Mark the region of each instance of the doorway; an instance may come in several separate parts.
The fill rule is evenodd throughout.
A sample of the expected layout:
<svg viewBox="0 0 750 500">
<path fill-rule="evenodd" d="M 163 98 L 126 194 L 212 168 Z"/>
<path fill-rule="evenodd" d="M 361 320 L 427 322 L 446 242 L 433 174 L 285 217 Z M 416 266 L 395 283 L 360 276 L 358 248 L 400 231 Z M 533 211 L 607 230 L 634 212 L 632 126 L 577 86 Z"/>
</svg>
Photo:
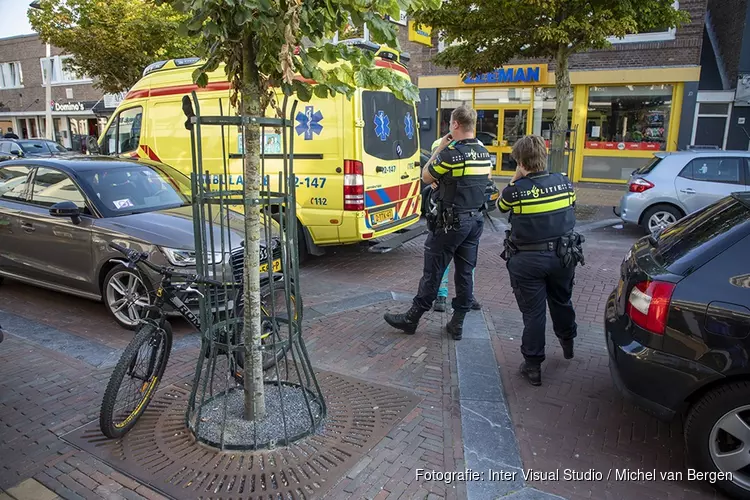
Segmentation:
<svg viewBox="0 0 750 500">
<path fill-rule="evenodd" d="M 512 175 L 516 168 L 516 164 L 510 154 L 513 146 L 520 138 L 531 133 L 530 108 L 514 106 L 510 107 L 481 108 L 477 110 L 477 128 L 476 137 L 483 143 L 490 153 L 493 161 L 493 173 L 501 175 Z"/>
</svg>

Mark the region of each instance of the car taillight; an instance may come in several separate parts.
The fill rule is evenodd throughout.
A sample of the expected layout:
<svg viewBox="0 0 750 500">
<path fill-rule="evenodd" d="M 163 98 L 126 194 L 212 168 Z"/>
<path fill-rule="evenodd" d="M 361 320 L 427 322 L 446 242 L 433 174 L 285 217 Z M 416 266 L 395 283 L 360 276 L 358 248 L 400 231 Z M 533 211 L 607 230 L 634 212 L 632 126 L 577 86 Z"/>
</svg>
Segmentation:
<svg viewBox="0 0 750 500">
<path fill-rule="evenodd" d="M 364 210 L 364 180 L 363 175 L 364 171 L 362 162 L 354 160 L 344 160 L 344 210 L 349 211 L 359 211 Z"/>
<path fill-rule="evenodd" d="M 637 178 L 632 181 L 629 187 L 629 191 L 636 193 L 641 193 L 645 191 L 654 187 L 654 184 L 647 180 L 642 178 Z"/>
<path fill-rule="evenodd" d="M 664 335 L 671 299 L 675 285 L 670 283 L 655 281 L 646 281 L 636 284 L 630 293 L 626 309 L 627 314 L 635 324 L 646 330 L 658 335 Z"/>
</svg>

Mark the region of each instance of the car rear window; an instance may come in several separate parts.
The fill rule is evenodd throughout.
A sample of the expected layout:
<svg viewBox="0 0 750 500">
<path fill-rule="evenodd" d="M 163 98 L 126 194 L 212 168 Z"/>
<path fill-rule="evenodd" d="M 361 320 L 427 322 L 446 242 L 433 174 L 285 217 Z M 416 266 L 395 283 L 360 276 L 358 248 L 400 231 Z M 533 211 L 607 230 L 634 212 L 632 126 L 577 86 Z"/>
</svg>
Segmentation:
<svg viewBox="0 0 750 500">
<path fill-rule="evenodd" d="M 634 171 L 634 174 L 643 175 L 647 174 L 654 170 L 659 163 L 660 164 L 664 157 L 654 156 L 651 161 L 642 167 Z"/>
<path fill-rule="evenodd" d="M 395 95 L 389 92 L 369 91 L 362 92 L 364 128 L 364 147 L 366 153 L 382 160 L 396 160 L 410 157 L 416 153 L 418 124 L 414 106 L 398 99 Z"/>
<path fill-rule="evenodd" d="M 654 256 L 657 263 L 672 273 L 685 276 L 746 235 L 750 226 L 750 207 L 733 195 L 686 217 L 664 230 L 657 240 Z"/>
</svg>

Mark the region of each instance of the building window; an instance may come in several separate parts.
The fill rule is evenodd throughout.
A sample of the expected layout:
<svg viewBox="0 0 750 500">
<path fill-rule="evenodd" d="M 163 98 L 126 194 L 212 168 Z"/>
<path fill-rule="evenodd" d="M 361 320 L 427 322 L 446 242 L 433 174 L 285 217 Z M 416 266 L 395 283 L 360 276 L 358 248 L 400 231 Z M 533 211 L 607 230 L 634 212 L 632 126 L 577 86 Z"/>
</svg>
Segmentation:
<svg viewBox="0 0 750 500">
<path fill-rule="evenodd" d="M 693 126 L 691 145 L 703 147 L 712 147 L 718 149 L 722 149 L 726 148 L 727 139 L 731 112 L 731 103 L 711 102 L 698 102 L 698 108 Z M 699 100 L 701 96 L 699 92 Z"/>
<path fill-rule="evenodd" d="M 608 41 L 613 44 L 653 42 L 674 40 L 676 37 L 676 29 L 672 28 L 656 28 L 654 29 L 635 34 L 628 34 L 621 38 L 613 37 L 609 37 Z M 675 10 L 679 10 L 679 1 L 675 0 L 673 3 L 673 7 Z"/>
<path fill-rule="evenodd" d="M 636 150 L 665 150 L 672 102 L 672 85 L 631 86 L 619 87 L 590 87 L 586 128 L 586 149 Z"/>
<path fill-rule="evenodd" d="M 452 89 L 448 90 L 441 90 L 440 99 L 440 111 L 439 122 L 440 120 L 439 136 L 442 137 L 448 133 L 450 129 L 450 117 L 453 110 L 463 104 L 472 105 L 473 93 L 472 89 Z"/>
<path fill-rule="evenodd" d="M 23 82 L 20 62 L 6 62 L 4 63 L 0 63 L 0 89 L 9 89 L 22 87 Z"/>
<path fill-rule="evenodd" d="M 91 82 L 90 78 L 84 75 L 79 75 L 69 67 L 69 65 L 65 62 L 73 57 L 68 55 L 65 56 L 52 56 L 52 84 L 61 84 L 80 83 Z M 47 79 L 46 62 L 47 58 L 41 58 L 40 61 L 42 72 L 43 85 L 46 85 Z"/>
</svg>

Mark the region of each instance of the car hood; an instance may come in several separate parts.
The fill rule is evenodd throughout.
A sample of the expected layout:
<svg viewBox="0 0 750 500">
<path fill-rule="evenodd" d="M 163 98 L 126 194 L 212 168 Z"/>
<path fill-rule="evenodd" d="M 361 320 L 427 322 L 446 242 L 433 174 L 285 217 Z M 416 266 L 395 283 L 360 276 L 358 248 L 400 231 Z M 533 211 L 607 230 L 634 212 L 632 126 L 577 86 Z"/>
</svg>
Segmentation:
<svg viewBox="0 0 750 500">
<path fill-rule="evenodd" d="M 187 206 L 96 220 L 96 225 L 135 238 L 143 240 L 155 245 L 178 249 L 191 250 L 195 248 L 194 235 L 193 207 Z M 229 235 L 229 242 L 225 241 L 224 251 L 240 247 L 244 238 L 244 222 L 242 214 L 229 210 L 229 231 L 224 230 L 224 239 Z M 222 233 L 219 221 L 222 213 L 217 213 L 214 217 L 213 230 L 215 251 L 220 251 Z M 210 238 L 210 226 L 207 222 L 205 234 L 206 238 Z M 227 225 L 227 211 L 223 211 L 223 215 L 225 228 Z"/>
</svg>

